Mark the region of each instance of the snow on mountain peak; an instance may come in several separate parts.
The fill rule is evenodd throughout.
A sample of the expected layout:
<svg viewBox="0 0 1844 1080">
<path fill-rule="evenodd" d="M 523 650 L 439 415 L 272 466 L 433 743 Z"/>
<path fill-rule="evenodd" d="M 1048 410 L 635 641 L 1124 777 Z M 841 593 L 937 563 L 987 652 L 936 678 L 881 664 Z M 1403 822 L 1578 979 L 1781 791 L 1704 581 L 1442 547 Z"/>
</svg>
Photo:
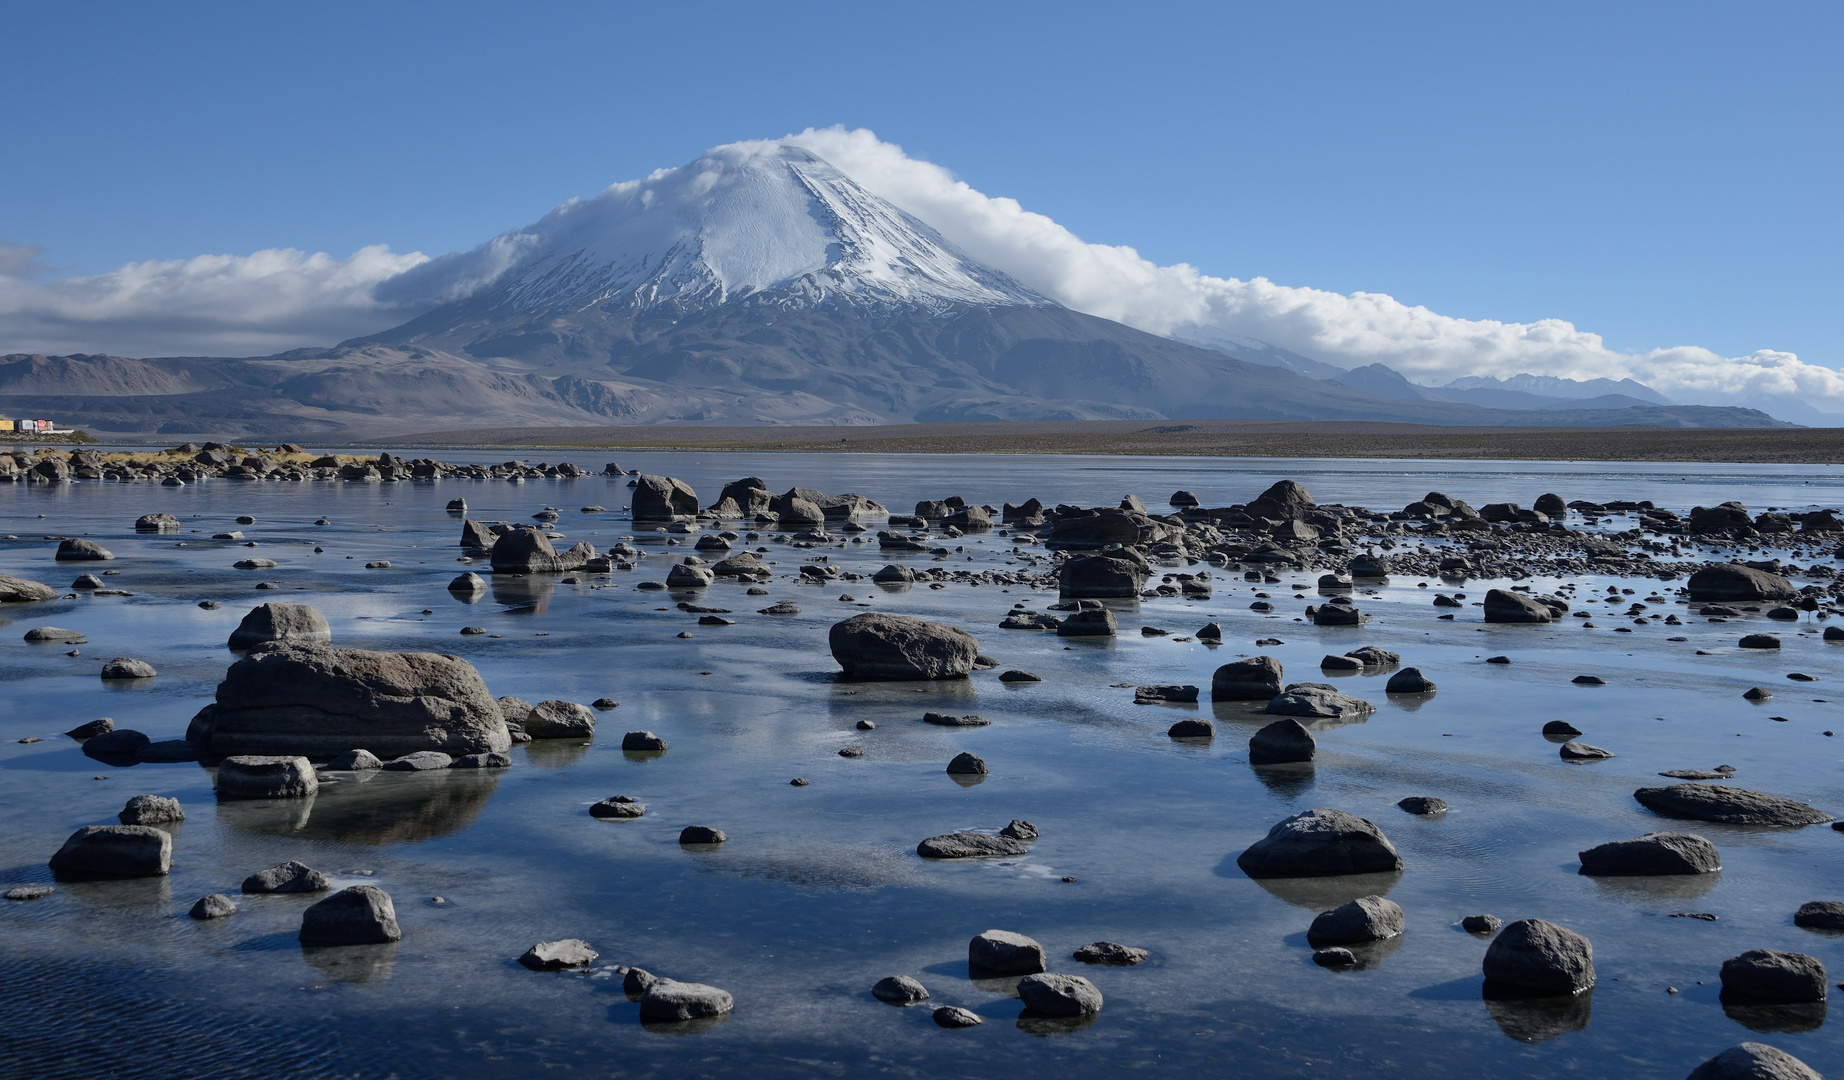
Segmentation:
<svg viewBox="0 0 1844 1080">
<path fill-rule="evenodd" d="M 1041 305 L 1053 303 L 998 271 L 977 263 L 925 224 L 869 191 L 808 150 L 773 142 L 745 142 L 714 148 L 686 165 L 613 185 L 596 197 L 565 202 L 533 225 L 503 234 L 476 249 L 435 259 L 400 279 L 405 290 L 437 290 L 453 299 L 476 296 L 513 310 L 616 305 L 637 311 L 662 306 L 683 310 L 734 302 L 763 302 L 800 308 L 835 303 L 865 306 L 909 304 L 938 309 L 950 304 Z"/>
</svg>

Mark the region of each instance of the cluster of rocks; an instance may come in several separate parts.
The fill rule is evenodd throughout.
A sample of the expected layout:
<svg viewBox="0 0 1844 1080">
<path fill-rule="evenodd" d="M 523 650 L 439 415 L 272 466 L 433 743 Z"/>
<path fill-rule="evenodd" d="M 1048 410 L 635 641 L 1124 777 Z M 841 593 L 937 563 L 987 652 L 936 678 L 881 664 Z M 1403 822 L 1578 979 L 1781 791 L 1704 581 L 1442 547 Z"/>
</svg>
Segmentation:
<svg viewBox="0 0 1844 1080">
<path fill-rule="evenodd" d="M 386 452 L 373 457 L 345 455 L 313 455 L 294 443 L 267 450 L 249 450 L 224 443 L 209 442 L 201 446 L 188 443 L 159 454 L 115 453 L 91 449 L 0 454 L 0 480 L 52 483 L 80 480 L 157 483 L 173 486 L 219 478 L 246 480 L 381 482 L 450 479 L 483 480 L 569 479 L 592 475 L 589 469 L 566 462 L 529 464 L 513 461 L 490 465 L 446 463 L 427 458 L 407 459 Z M 619 466 L 611 463 L 602 471 L 606 475 L 624 475 Z"/>
</svg>

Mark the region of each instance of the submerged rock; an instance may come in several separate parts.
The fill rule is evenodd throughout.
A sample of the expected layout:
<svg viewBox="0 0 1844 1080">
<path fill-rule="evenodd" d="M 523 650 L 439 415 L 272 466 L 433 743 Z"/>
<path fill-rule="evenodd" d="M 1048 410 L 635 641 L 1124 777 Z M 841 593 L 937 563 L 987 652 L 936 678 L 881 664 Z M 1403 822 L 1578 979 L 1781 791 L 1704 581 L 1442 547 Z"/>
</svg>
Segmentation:
<svg viewBox="0 0 1844 1080">
<path fill-rule="evenodd" d="M 1728 1049 L 1701 1064 L 1689 1074 L 1687 1080 L 1823 1080 L 1822 1076 L 1799 1059 L 1772 1046 L 1754 1042 L 1744 1042 Z"/>
<path fill-rule="evenodd" d="M 646 807 L 629 796 L 617 795 L 591 805 L 589 812 L 594 817 L 608 819 L 635 819 L 644 815 Z"/>
<path fill-rule="evenodd" d="M 507 750 L 511 742 L 501 710 L 472 665 L 457 657 L 427 653 L 394 653 L 274 643 L 254 650 L 229 668 L 217 691 L 217 702 L 196 716 L 187 737 L 221 754 L 279 754 L 334 755 L 358 747 L 389 758 L 426 750 L 454 755 Z"/>
<path fill-rule="evenodd" d="M 830 650 L 848 678 L 888 680 L 917 680 L 962 677 L 969 673 L 979 652 L 978 642 L 970 635 L 953 627 L 902 616 L 866 612 L 833 625 L 829 635 Z"/>
<path fill-rule="evenodd" d="M 1570 741 L 1563 744 L 1559 750 L 1559 755 L 1565 760 L 1582 761 L 1607 759 L 1617 756 L 1612 752 L 1599 747 L 1577 741 Z"/>
<path fill-rule="evenodd" d="M 1825 965 L 1819 959 L 1805 954 L 1757 948 L 1723 962 L 1720 973 L 1723 1000 L 1788 1003 L 1816 1002 L 1826 1000 L 1828 984 Z"/>
<path fill-rule="evenodd" d="M 305 910 L 298 938 L 304 946 L 337 946 L 397 942 L 402 936 L 391 898 L 384 890 L 368 885 L 347 887 Z"/>
<path fill-rule="evenodd" d="M 1250 761 L 1254 764 L 1274 764 L 1312 761 L 1316 752 L 1316 742 L 1310 732 L 1296 720 L 1287 717 L 1263 727 L 1250 740 Z"/>
<path fill-rule="evenodd" d="M 117 816 L 122 825 L 147 825 L 183 821 L 185 817 L 182 807 L 177 799 L 148 794 L 140 794 L 130 798 Z"/>
<path fill-rule="evenodd" d="M 1592 945 L 1586 938 L 1554 923 L 1539 919 L 1525 919 L 1509 924 L 1494 939 L 1483 960 L 1483 971 L 1488 982 L 1521 989 L 1556 994 L 1574 994 L 1592 987 L 1595 982 Z"/>
<path fill-rule="evenodd" d="M 236 913 L 237 907 L 233 899 L 223 894 L 210 894 L 197 900 L 187 913 L 193 920 L 204 921 L 226 917 Z"/>
<path fill-rule="evenodd" d="M 242 620 L 229 639 L 229 647 L 236 650 L 249 650 L 265 642 L 283 641 L 301 644 L 328 644 L 331 640 L 330 628 L 324 616 L 309 605 L 268 602 L 253 608 Z"/>
<path fill-rule="evenodd" d="M 734 999 L 729 992 L 705 984 L 682 982 L 662 978 L 655 981 L 648 987 L 640 1003 L 640 1018 L 644 1021 L 673 1022 L 725 1015 L 734 1009 Z"/>
<path fill-rule="evenodd" d="M 365 749 L 354 749 L 333 758 L 326 765 L 327 771 L 366 771 L 382 769 L 383 761 Z"/>
<path fill-rule="evenodd" d="M 969 966 L 977 972 L 1002 975 L 1027 975 L 1046 971 L 1047 955 L 1040 943 L 1025 935 L 994 929 L 980 934 L 971 939 L 969 945 Z"/>
<path fill-rule="evenodd" d="M 400 756 L 384 763 L 381 768 L 386 771 L 409 772 L 434 771 L 450 768 L 455 761 L 451 756 L 437 751 L 420 751 Z"/>
<path fill-rule="evenodd" d="M 1029 850 L 1022 841 L 1010 837 L 962 832 L 931 837 L 918 844 L 916 851 L 919 856 L 930 859 L 959 859 L 1025 855 Z"/>
<path fill-rule="evenodd" d="M 1471 934 L 1494 934 L 1502 927 L 1502 921 L 1497 916 L 1489 914 L 1476 914 L 1464 917 L 1461 921 L 1462 929 Z"/>
<path fill-rule="evenodd" d="M 121 680 L 151 678 L 156 677 L 157 672 L 152 665 L 140 660 L 126 657 L 116 657 L 106 662 L 100 672 L 100 677 L 105 680 Z"/>
<path fill-rule="evenodd" d="M 70 836 L 49 862 L 50 869 L 60 877 L 99 879 L 135 878 L 167 875 L 171 865 L 172 839 L 168 832 L 146 825 L 84 826 Z"/>
<path fill-rule="evenodd" d="M 307 758 L 298 756 L 252 755 L 234 755 L 223 759 L 219 764 L 216 777 L 217 794 L 220 799 L 270 799 L 307 797 L 315 794 L 319 787 L 316 773 Z"/>
<path fill-rule="evenodd" d="M 1252 878 L 1317 877 L 1399 871 L 1403 861 L 1389 840 L 1371 822 L 1340 810 L 1319 807 L 1282 820 L 1238 857 L 1237 865 Z"/>
<path fill-rule="evenodd" d="M 1448 804 L 1440 798 L 1427 796 L 1411 796 L 1398 801 L 1397 806 L 1405 812 L 1419 816 L 1432 816 L 1446 813 L 1449 809 Z"/>
<path fill-rule="evenodd" d="M 268 869 L 252 874 L 242 882 L 241 891 L 246 894 L 281 894 L 325 891 L 330 888 L 330 883 L 326 876 L 298 861 L 290 861 Z"/>
<path fill-rule="evenodd" d="M 1271 715 L 1275 715 L 1327 719 L 1365 717 L 1374 712 L 1376 708 L 1366 701 L 1346 695 L 1326 684 L 1298 683 L 1287 686 L 1285 691 L 1272 699 L 1265 711 Z"/>
<path fill-rule="evenodd" d="M 1282 665 L 1278 660 L 1264 655 L 1228 663 L 1217 668 L 1212 677 L 1212 699 L 1225 701 L 1242 700 L 1271 700 L 1282 692 Z"/>
<path fill-rule="evenodd" d="M 555 941 L 539 941 L 519 957 L 520 964 L 533 971 L 555 971 L 588 966 L 598 958 L 599 954 L 584 941 L 577 939 L 563 939 Z"/>
<path fill-rule="evenodd" d="M 1149 954 L 1147 950 L 1112 942 L 1093 942 L 1078 948 L 1072 955 L 1075 960 L 1086 963 L 1114 966 L 1133 966 L 1148 960 Z"/>
<path fill-rule="evenodd" d="M 1633 876 L 1698 874 L 1715 872 L 1721 869 L 1720 855 L 1714 844 L 1695 833 L 1653 832 L 1634 838 L 1610 842 L 1579 852 L 1582 874 L 1593 876 Z"/>
<path fill-rule="evenodd" d="M 871 994 L 877 999 L 893 1005 L 911 1005 L 928 1000 L 930 996 L 928 990 L 917 980 L 910 976 L 887 976 L 872 986 Z"/>
<path fill-rule="evenodd" d="M 964 1008 L 953 1006 L 943 1006 L 934 1010 L 932 1017 L 939 1026 L 951 1029 L 959 1029 L 982 1025 L 985 1021 L 979 1015 Z"/>
<path fill-rule="evenodd" d="M 1027 976 L 1018 985 L 1018 992 L 1027 1010 L 1039 1014 L 1053 1016 L 1079 1016 L 1097 1013 L 1103 1008 L 1103 997 L 1098 989 L 1088 980 L 1080 976 L 1040 973 Z"/>
<path fill-rule="evenodd" d="M 1635 791 L 1634 798 L 1648 808 L 1664 816 L 1739 825 L 1780 826 L 1800 826 L 1830 822 L 1832 817 L 1807 804 L 1769 794 L 1733 787 L 1681 784 L 1666 787 L 1642 788 Z"/>
<path fill-rule="evenodd" d="M 1400 935 L 1404 931 L 1405 919 L 1403 911 L 1397 904 L 1381 896 L 1372 895 L 1355 899 L 1339 907 L 1321 913 L 1315 918 L 1308 931 L 1308 939 L 1313 942 L 1354 943 L 1383 940 Z"/>
<path fill-rule="evenodd" d="M 591 709 L 581 704 L 554 699 L 543 701 L 532 707 L 520 723 L 524 731 L 534 739 L 571 738 L 593 738 L 595 727 L 595 715 Z"/>
</svg>

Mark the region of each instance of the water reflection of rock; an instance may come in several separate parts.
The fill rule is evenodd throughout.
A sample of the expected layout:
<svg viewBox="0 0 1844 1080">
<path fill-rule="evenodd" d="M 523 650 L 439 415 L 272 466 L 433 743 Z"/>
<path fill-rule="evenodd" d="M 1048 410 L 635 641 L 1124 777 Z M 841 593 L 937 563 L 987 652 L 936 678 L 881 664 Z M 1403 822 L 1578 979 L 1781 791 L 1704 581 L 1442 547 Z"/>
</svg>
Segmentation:
<svg viewBox="0 0 1844 1080">
<path fill-rule="evenodd" d="M 1517 1041 L 1533 1044 L 1585 1029 L 1590 1022 L 1592 989 L 1570 996 L 1536 996 L 1487 983 L 1481 993 L 1487 1013 L 1507 1036 Z"/>
<path fill-rule="evenodd" d="M 1286 799 L 1302 798 L 1312 786 L 1316 773 L 1314 762 L 1307 761 L 1269 764 L 1251 764 L 1250 768 L 1257 779 L 1272 793 Z"/>
<path fill-rule="evenodd" d="M 1072 1034 L 1092 1025 L 1100 1014 L 1091 1013 L 1074 1016 L 1054 1016 L 1036 1013 L 1026 1010 L 1017 1020 L 1018 1029 L 1030 1035 L 1047 1038 Z"/>
<path fill-rule="evenodd" d="M 1332 909 L 1363 896 L 1386 896 L 1401 879 L 1401 872 L 1390 872 L 1315 878 L 1267 878 L 1253 879 L 1264 891 L 1289 904 L 1316 913 Z M 1233 856 L 1226 861 L 1237 876 L 1245 876 L 1235 865 Z"/>
<path fill-rule="evenodd" d="M 1265 712 L 1266 702 L 1211 701 L 1212 715 L 1219 723 L 1228 727 L 1221 733 L 1226 737 L 1248 737 L 1278 718 Z M 1342 717 L 1294 717 L 1301 725 L 1314 732 L 1329 732 L 1342 727 L 1366 722 L 1370 714 Z"/>
<path fill-rule="evenodd" d="M 1003 975 L 969 965 L 968 972 L 969 981 L 978 989 L 987 993 L 1015 999 L 1020 997 L 1018 987 L 1025 975 Z"/>
<path fill-rule="evenodd" d="M 560 769 L 580 762 L 592 747 L 593 743 L 580 739 L 546 739 L 532 741 L 524 745 L 526 762 L 536 768 L 549 769 Z M 644 756 L 657 757 L 661 754 L 653 753 Z"/>
<path fill-rule="evenodd" d="M 701 1017 L 683 1021 L 658 1021 L 642 1019 L 640 1022 L 642 1029 L 651 1034 L 666 1036 L 682 1036 L 698 1034 L 709 1031 L 723 1024 L 729 1019 L 730 1013 L 724 1013 L 716 1016 Z"/>
<path fill-rule="evenodd" d="M 550 577 L 533 575 L 494 575 L 488 579 L 493 601 L 505 607 L 508 614 L 537 614 L 545 611 L 557 586 L 556 580 Z"/>
<path fill-rule="evenodd" d="M 217 804 L 218 819 L 223 823 L 248 832 L 294 835 L 345 843 L 380 844 L 422 840 L 452 834 L 470 826 L 499 784 L 499 770 L 444 770 L 435 772 L 383 774 L 324 786 L 315 797 L 300 800 L 238 801 Z"/>
<path fill-rule="evenodd" d="M 1827 1003 L 1823 1001 L 1804 1003 L 1764 1003 L 1724 1000 L 1721 1007 L 1730 1019 L 1752 1031 L 1767 1033 L 1797 1033 L 1818 1030 L 1826 1019 Z"/>
<path fill-rule="evenodd" d="M 330 978 L 349 983 L 362 983 L 389 979 L 393 969 L 398 943 L 393 942 L 384 944 L 328 947 L 302 947 L 302 958 L 320 973 Z"/>
<path fill-rule="evenodd" d="M 946 775 L 955 783 L 964 788 L 969 788 L 983 783 L 987 778 L 987 773 L 947 773 Z"/>
<path fill-rule="evenodd" d="M 1644 905 L 1659 901 L 1678 901 L 1699 898 L 1711 891 L 1721 880 L 1721 871 L 1693 874 L 1630 876 L 1591 876 L 1597 887 L 1600 898 L 1617 902 Z"/>
<path fill-rule="evenodd" d="M 120 910 L 164 907 L 172 902 L 171 884 L 168 875 L 123 879 L 101 879 L 91 880 L 59 878 L 56 887 L 72 901 L 91 907 Z"/>
</svg>

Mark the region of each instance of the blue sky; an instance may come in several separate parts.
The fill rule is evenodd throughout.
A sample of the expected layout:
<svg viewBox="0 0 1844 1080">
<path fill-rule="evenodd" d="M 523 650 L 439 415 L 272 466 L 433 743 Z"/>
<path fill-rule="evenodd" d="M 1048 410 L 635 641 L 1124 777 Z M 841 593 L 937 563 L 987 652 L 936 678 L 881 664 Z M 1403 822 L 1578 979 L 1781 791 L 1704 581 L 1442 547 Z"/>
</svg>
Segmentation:
<svg viewBox="0 0 1844 1080">
<path fill-rule="evenodd" d="M 1770 348 L 1836 367 L 1844 358 L 1839 319 L 1841 10 L 1837 4 L 922 4 L 470 5 L 28 4 L 7 4 L 0 124 L 0 241 L 38 247 L 55 274 L 97 274 L 129 261 L 290 247 L 342 256 L 371 243 L 438 254 L 532 220 L 560 200 L 688 160 L 714 144 L 835 124 L 867 128 L 992 195 L 1012 197 L 1091 242 L 1131 245 L 1157 263 L 1189 262 L 1206 273 L 1346 292 L 1369 290 L 1465 319 L 1566 319 L 1624 351 L 1694 343 L 1730 357 Z"/>
</svg>

